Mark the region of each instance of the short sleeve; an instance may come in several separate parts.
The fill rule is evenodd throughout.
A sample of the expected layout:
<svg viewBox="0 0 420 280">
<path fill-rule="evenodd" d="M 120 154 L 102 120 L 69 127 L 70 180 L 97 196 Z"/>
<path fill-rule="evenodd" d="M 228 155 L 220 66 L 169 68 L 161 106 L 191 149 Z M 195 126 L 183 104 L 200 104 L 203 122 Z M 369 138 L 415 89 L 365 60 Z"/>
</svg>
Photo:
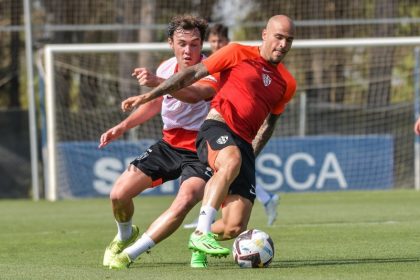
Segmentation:
<svg viewBox="0 0 420 280">
<path fill-rule="evenodd" d="M 284 97 L 272 110 L 271 113 L 277 115 L 281 114 L 284 112 L 285 108 L 288 103 L 293 97 L 295 95 L 296 89 L 296 82 L 294 78 L 287 70 L 283 65 L 279 70 L 283 77 L 286 81 L 286 89 Z"/>
<path fill-rule="evenodd" d="M 235 43 L 231 43 L 223 47 L 211 55 L 211 56 L 201 62 L 206 66 L 209 73 L 212 74 L 224 71 L 236 65 L 240 61 L 250 58 L 254 57 L 258 57 L 259 55 L 258 47 L 254 46 L 246 46 Z"/>
<path fill-rule="evenodd" d="M 213 87 L 213 89 L 217 92 L 219 88 L 220 76 L 220 74 L 218 73 L 214 73 L 216 74 L 209 75 L 201 79 L 194 84 L 196 84 L 207 85 Z"/>
</svg>

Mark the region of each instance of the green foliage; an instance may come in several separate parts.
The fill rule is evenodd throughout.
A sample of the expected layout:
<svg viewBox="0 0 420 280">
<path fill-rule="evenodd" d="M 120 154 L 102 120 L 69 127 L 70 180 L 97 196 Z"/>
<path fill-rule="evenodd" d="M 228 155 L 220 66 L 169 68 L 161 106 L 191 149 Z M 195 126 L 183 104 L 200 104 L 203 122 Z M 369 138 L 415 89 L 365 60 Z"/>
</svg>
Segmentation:
<svg viewBox="0 0 420 280">
<path fill-rule="evenodd" d="M 190 13 L 200 15 L 210 20 L 215 20 L 216 16 L 213 11 L 215 4 L 222 1 L 211 0 L 205 1 L 169 1 L 165 0 L 155 1 L 147 1 L 154 3 L 150 7 L 141 1 L 79 1 L 56 1 L 47 0 L 32 2 L 33 41 L 35 48 L 40 48 L 46 43 L 57 44 L 135 42 L 140 40 L 137 31 L 129 26 L 134 25 L 148 24 L 142 16 L 149 15 L 152 23 L 160 26 L 153 29 L 153 41 L 166 41 L 166 24 L 175 14 Z M 417 36 L 419 27 L 417 22 L 412 23 L 404 22 L 387 24 L 388 34 L 380 34 L 376 31 L 384 26 L 376 23 L 372 24 L 363 23 L 364 20 L 384 19 L 393 17 L 418 19 L 420 15 L 420 8 L 418 0 L 390 1 L 367 0 L 363 1 L 307 1 L 303 0 L 291 1 L 282 1 L 280 6 L 277 0 L 253 1 L 258 4 L 253 10 L 231 28 L 236 30 L 233 35 L 233 40 L 261 40 L 261 30 L 264 26 L 267 18 L 275 14 L 288 14 L 300 23 L 297 27 L 297 39 L 342 38 L 357 38 L 381 36 Z M 25 53 L 24 32 L 4 29 L 1 31 L 0 52 L 0 82 L 9 75 L 11 39 L 13 32 L 20 32 L 20 43 L 19 56 L 23 58 Z M 19 23 L 14 27 L 23 27 L 23 9 L 21 1 L 2 0 L 0 11 L 0 25 L 7 27 Z M 27 108 L 26 66 L 21 66 L 19 71 L 20 83 L 20 107 Z M 7 107 L 10 101 L 10 95 L 13 89 L 0 85 L 0 107 Z M 357 22 L 347 25 L 330 25 L 307 24 L 311 20 L 315 21 L 332 20 L 354 20 Z M 394 89 L 392 103 L 407 99 L 409 87 Z M 44 31 L 47 24 L 52 26 L 59 25 L 75 25 L 74 30 L 58 31 Z M 115 25 L 127 25 L 127 29 L 112 31 L 104 31 L 98 26 Z M 334 84 L 323 77 L 322 84 L 332 89 L 329 95 L 335 96 Z M 93 25 L 92 30 L 77 30 L 78 25 Z M 308 84 L 304 76 L 299 85 L 311 86 L 317 88 L 317 84 Z M 304 68 L 308 73 L 317 71 L 311 68 L 311 64 L 307 63 Z M 345 96 L 354 96 L 353 89 L 346 89 Z M 381 15 L 382 10 L 378 9 L 378 5 L 386 11 L 385 15 Z M 345 100 L 337 102 L 347 104 L 349 97 Z M 352 83 L 348 78 L 345 83 Z M 360 25 L 356 19 L 361 19 Z M 72 95 L 78 95 L 73 90 Z M 72 107 L 72 111 L 79 108 Z M 339 79 L 341 74 L 336 74 Z M 308 58 L 309 62 L 314 58 Z"/>
<path fill-rule="evenodd" d="M 412 190 L 392 191 L 338 192 L 326 193 L 284 194 L 281 200 L 278 220 L 274 227 L 267 227 L 263 209 L 260 203 L 255 204 L 249 227 L 264 230 L 272 236 L 276 251 L 274 260 L 269 269 L 241 269 L 234 264 L 232 259 L 209 259 L 210 268 L 203 270 L 190 269 L 188 265 L 190 254 L 186 247 L 190 230 L 181 229 L 153 249 L 151 253 L 143 256 L 127 271 L 111 271 L 101 266 L 101 259 L 105 247 L 115 234 L 116 230 L 108 199 L 97 199 L 51 202 L 11 201 L 2 201 L 0 205 L 2 229 L 0 233 L 0 279 L 209 279 L 325 279 L 416 279 L 420 272 L 420 216 L 418 210 L 420 193 Z M 142 231 L 171 203 L 172 197 L 147 197 L 135 199 L 136 212 L 134 219 Z M 196 216 L 199 208 L 195 208 L 185 220 L 189 221 Z M 230 246 L 233 241 L 225 241 L 225 245 Z"/>
<path fill-rule="evenodd" d="M 415 67 L 414 55 L 413 51 L 408 51 L 402 58 L 401 56 L 398 60 L 399 64 L 395 66 L 392 77 L 393 81 L 392 94 L 392 103 L 409 102 L 414 99 L 414 75 L 406 75 L 409 74 L 413 74 L 413 70 Z"/>
</svg>

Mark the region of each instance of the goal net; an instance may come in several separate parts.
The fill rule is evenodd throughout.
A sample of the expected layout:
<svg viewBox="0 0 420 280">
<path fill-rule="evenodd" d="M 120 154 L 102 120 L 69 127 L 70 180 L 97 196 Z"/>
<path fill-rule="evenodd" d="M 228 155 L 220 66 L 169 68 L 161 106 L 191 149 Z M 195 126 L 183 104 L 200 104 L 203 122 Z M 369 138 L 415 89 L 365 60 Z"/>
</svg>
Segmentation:
<svg viewBox="0 0 420 280">
<path fill-rule="evenodd" d="M 272 138 L 256 162 L 257 182 L 270 191 L 319 191 L 398 188 L 414 186 L 414 136 L 412 131 L 414 92 L 414 46 L 420 44 L 420 39 L 416 37 L 395 38 L 308 40 L 296 40 L 285 62 L 291 73 L 295 76 L 298 86 L 296 95 L 281 118 Z M 153 70 L 165 59 L 171 57 L 172 53 L 166 43 L 150 44 L 108 44 L 48 45 L 44 49 L 45 84 L 44 161 L 46 168 L 47 199 L 52 199 L 75 197 L 108 196 L 114 181 L 124 170 L 130 161 L 140 154 L 152 143 L 161 137 L 162 122 L 159 116 L 125 134 L 119 141 L 113 142 L 103 149 L 97 148 L 101 134 L 124 119 L 128 115 L 121 112 L 120 104 L 123 99 L 148 90 L 140 88 L 130 74 L 135 67 L 145 66 Z M 171 182 L 160 188 L 148 192 L 167 194 L 176 192 L 177 182 Z M 242 43 L 258 45 L 257 40 Z"/>
</svg>

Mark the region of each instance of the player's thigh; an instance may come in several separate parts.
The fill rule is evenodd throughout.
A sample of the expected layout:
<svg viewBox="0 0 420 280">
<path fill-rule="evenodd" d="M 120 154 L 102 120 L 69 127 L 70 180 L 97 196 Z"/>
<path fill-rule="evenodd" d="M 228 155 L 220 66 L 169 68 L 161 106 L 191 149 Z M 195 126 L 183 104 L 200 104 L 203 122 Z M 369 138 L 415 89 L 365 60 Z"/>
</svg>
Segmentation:
<svg viewBox="0 0 420 280">
<path fill-rule="evenodd" d="M 231 229 L 239 231 L 245 230 L 248 224 L 251 215 L 253 204 L 250 200 L 242 196 L 234 194 L 230 194 L 232 195 L 228 195 L 223 203 L 222 214 L 222 219 L 225 225 L 226 229 Z"/>
<path fill-rule="evenodd" d="M 197 151 L 200 161 L 211 167 L 213 170 L 217 171 L 221 166 L 226 167 L 231 167 L 234 169 L 240 167 L 241 161 L 241 155 L 239 149 L 235 146 L 237 145 L 234 139 L 233 133 L 226 124 L 212 120 L 206 120 L 201 127 L 196 139 Z"/>
<path fill-rule="evenodd" d="M 152 179 L 147 175 L 135 166 L 130 164 L 127 169 L 120 176 L 115 182 L 110 195 L 111 199 L 122 199 L 133 198 L 146 189 L 152 187 Z"/>
<path fill-rule="evenodd" d="M 215 170 L 220 170 L 224 168 L 226 168 L 228 172 L 232 173 L 233 177 L 229 180 L 233 180 L 238 174 L 241 166 L 242 159 L 241 158 L 241 153 L 238 147 L 233 145 L 229 146 L 227 146 L 218 151 L 217 152 L 214 163 Z"/>
</svg>

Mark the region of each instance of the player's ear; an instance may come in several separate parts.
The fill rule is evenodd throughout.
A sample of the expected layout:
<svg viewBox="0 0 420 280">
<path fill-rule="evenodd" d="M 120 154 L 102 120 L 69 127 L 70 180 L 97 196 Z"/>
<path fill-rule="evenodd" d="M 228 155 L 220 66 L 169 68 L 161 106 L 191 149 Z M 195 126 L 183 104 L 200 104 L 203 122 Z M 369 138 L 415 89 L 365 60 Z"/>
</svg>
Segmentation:
<svg viewBox="0 0 420 280">
<path fill-rule="evenodd" d="M 172 38 L 169 37 L 168 39 L 168 43 L 170 46 L 172 50 L 173 48 L 173 42 Z"/>
<path fill-rule="evenodd" d="M 264 29 L 262 31 L 262 40 L 265 41 L 267 36 L 267 31 L 268 30 Z"/>
</svg>

